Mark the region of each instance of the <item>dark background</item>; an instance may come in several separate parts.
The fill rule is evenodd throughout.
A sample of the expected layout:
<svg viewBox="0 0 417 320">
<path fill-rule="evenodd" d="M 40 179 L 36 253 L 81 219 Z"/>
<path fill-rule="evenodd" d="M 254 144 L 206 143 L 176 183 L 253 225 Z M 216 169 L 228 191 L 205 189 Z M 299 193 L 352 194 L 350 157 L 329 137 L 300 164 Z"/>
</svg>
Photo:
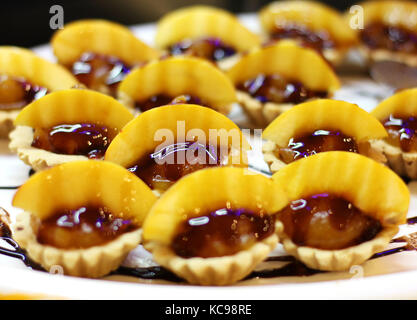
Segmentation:
<svg viewBox="0 0 417 320">
<path fill-rule="evenodd" d="M 242 0 L 238 1 L 226 0 L 68 0 L 64 1 L 34 0 L 0 0 L 0 45 L 11 45 L 29 47 L 49 42 L 50 38 L 54 31 L 49 28 L 49 21 L 52 16 L 49 12 L 51 6 L 57 4 L 62 6 L 64 10 L 64 19 L 65 23 L 75 20 L 89 18 L 98 18 L 107 19 L 127 25 L 137 24 L 156 21 L 166 13 L 180 7 L 199 4 L 211 5 L 223 8 L 234 13 L 254 12 L 271 1 L 265 0 Z M 344 11 L 357 1 L 346 0 L 328 0 L 322 2 Z"/>
</svg>

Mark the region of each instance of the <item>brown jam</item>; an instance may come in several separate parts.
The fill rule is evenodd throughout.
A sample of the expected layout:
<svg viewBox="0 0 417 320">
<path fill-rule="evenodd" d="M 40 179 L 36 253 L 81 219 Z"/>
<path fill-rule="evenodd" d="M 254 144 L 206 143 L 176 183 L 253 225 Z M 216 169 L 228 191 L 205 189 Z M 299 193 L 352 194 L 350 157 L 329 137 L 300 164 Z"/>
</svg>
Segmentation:
<svg viewBox="0 0 417 320">
<path fill-rule="evenodd" d="M 292 81 L 285 79 L 279 75 L 276 74 L 272 75 L 267 75 L 260 74 L 256 78 L 248 80 L 238 85 L 238 89 L 246 92 L 256 99 L 263 103 L 267 102 L 282 103 L 291 103 L 296 104 L 301 103 L 313 98 L 324 98 L 328 96 L 327 91 L 314 91 L 307 88 L 300 82 L 296 81 Z"/>
<path fill-rule="evenodd" d="M 417 125 L 417 118 L 411 116 L 402 118 L 391 115 L 386 119 L 382 121 L 382 122 L 388 133 L 388 136 L 387 140 L 390 144 L 400 148 L 405 152 L 417 152 L 417 139 L 416 135 Z"/>
<path fill-rule="evenodd" d="M 373 23 L 368 25 L 362 30 L 361 34 L 361 38 L 363 42 L 367 46 L 372 49 L 385 49 L 391 51 L 398 51 L 413 54 L 417 54 L 417 34 L 404 28 L 397 26 L 389 26 L 382 23 Z"/>
<path fill-rule="evenodd" d="M 207 104 L 197 97 L 187 94 L 180 95 L 175 97 L 163 94 L 159 94 L 151 97 L 146 100 L 135 103 L 135 108 L 139 109 L 140 111 L 144 112 L 153 108 L 165 105 L 173 104 L 195 104 L 208 107 L 208 104 Z"/>
<path fill-rule="evenodd" d="M 118 129 L 110 129 L 101 125 L 86 123 L 82 123 L 80 124 L 63 124 L 48 128 L 36 128 L 34 132 L 34 138 L 32 144 L 33 147 L 60 154 L 71 155 L 84 155 L 91 159 L 102 158 L 108 146 L 117 133 Z"/>
<path fill-rule="evenodd" d="M 21 78 L 13 77 L 4 75 L 0 75 L 0 110 L 17 110 L 22 108 L 30 103 L 34 100 L 38 99 L 42 97 L 48 93 L 47 89 L 40 86 L 34 85 Z"/>
<path fill-rule="evenodd" d="M 201 38 L 193 40 L 188 39 L 173 45 L 167 50 L 173 55 L 190 55 L 206 59 L 211 61 L 216 62 L 233 55 L 236 53 L 235 49 L 223 43 L 220 39 L 216 38 Z"/>
<path fill-rule="evenodd" d="M 70 68 L 72 72 L 78 80 L 89 88 L 97 91 L 104 92 L 112 96 L 116 96 L 116 93 L 118 85 L 125 77 L 130 70 L 130 66 L 128 66 L 122 61 L 115 57 L 103 55 L 87 52 L 82 55 L 78 61 L 74 62 Z"/>
<path fill-rule="evenodd" d="M 171 245 L 174 252 L 183 258 L 198 257 L 206 258 L 213 257 L 219 257 L 232 255 L 242 250 L 248 249 L 258 241 L 260 241 L 273 234 L 275 228 L 274 224 L 275 220 L 274 216 L 263 214 L 256 214 L 247 210 L 243 209 L 234 210 L 222 208 L 206 215 L 190 219 L 184 222 Z"/>
<path fill-rule="evenodd" d="M 331 194 L 323 193 L 292 201 L 288 206 L 278 213 L 277 217 L 284 225 L 284 231 L 292 240 L 296 244 L 300 246 L 305 246 L 327 250 L 335 250 L 347 248 L 364 242 L 373 239 L 381 229 L 380 222 L 368 216 L 348 201 L 340 197 Z"/>
<path fill-rule="evenodd" d="M 328 33 L 324 31 L 318 32 L 314 32 L 310 30 L 303 26 L 298 26 L 278 27 L 278 26 L 271 32 L 270 36 L 272 40 L 293 39 L 298 41 L 304 46 L 315 50 L 321 53 L 326 49 L 334 48 L 335 44 Z"/>
<path fill-rule="evenodd" d="M 201 169 L 224 165 L 227 160 L 227 150 L 224 148 L 216 148 L 211 145 L 202 144 L 198 142 L 180 142 L 168 146 L 148 155 L 133 166 L 127 169 L 136 175 L 148 185 L 152 189 L 166 190 L 179 179 L 186 175 Z"/>
<path fill-rule="evenodd" d="M 72 210 L 66 209 L 58 211 L 53 215 L 40 223 L 37 235 L 37 239 L 39 243 L 63 249 L 74 249 L 87 248 L 104 244 L 112 240 L 125 233 L 138 229 L 130 220 L 126 220 L 114 217 L 112 213 L 105 207 L 86 206 Z"/>
<path fill-rule="evenodd" d="M 278 152 L 279 158 L 287 164 L 296 160 L 313 155 L 314 154 L 327 151 L 345 151 L 359 153 L 358 146 L 353 138 L 345 135 L 339 131 L 317 130 L 311 134 L 300 136 L 302 137 L 291 138 L 286 148 L 280 148 Z"/>
</svg>

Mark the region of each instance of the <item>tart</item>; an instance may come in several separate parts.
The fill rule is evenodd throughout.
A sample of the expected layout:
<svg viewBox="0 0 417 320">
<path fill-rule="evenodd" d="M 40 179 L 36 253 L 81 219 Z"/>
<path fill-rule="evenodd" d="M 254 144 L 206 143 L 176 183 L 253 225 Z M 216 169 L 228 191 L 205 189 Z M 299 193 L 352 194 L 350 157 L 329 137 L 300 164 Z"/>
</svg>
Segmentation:
<svg viewBox="0 0 417 320">
<path fill-rule="evenodd" d="M 63 29 L 56 32 L 51 41 L 51 45 L 58 62 L 71 71 L 78 80 L 89 88 L 115 97 L 118 85 L 133 67 L 143 64 L 151 60 L 159 57 L 159 52 L 137 39 L 129 29 L 116 23 L 104 20 L 82 20 L 67 24 Z"/>
<path fill-rule="evenodd" d="M 321 99 L 300 104 L 285 112 L 275 119 L 264 131 L 262 137 L 264 141 L 263 148 L 264 160 L 269 164 L 271 172 L 275 172 L 292 162 L 321 152 L 334 151 L 345 151 L 359 153 L 382 163 L 386 162 L 385 157 L 381 151 L 372 147 L 372 142 L 387 137 L 387 133 L 382 124 L 374 117 L 364 110 L 353 104 L 347 102 L 327 99 Z"/>
<path fill-rule="evenodd" d="M 158 48 L 167 52 L 172 55 L 191 55 L 206 59 L 215 63 L 222 69 L 226 69 L 234 63 L 236 57 L 241 53 L 249 50 L 260 45 L 260 38 L 242 25 L 235 16 L 224 10 L 207 6 L 193 6 L 174 11 L 166 15 L 158 22 L 155 42 Z"/>
<path fill-rule="evenodd" d="M 120 265 L 130 250 L 134 249 L 141 241 L 142 231 L 141 227 L 156 198 L 151 191 L 140 179 L 116 164 L 101 161 L 87 160 L 63 164 L 35 174 L 24 185 L 19 188 L 13 199 L 13 205 L 24 210 L 17 216 L 13 234 L 20 246 L 26 250 L 30 258 L 47 270 L 57 266 L 62 266 L 65 275 L 96 278 L 106 275 Z"/>
<path fill-rule="evenodd" d="M 257 126 L 265 127 L 281 113 L 290 109 L 293 105 L 313 99 L 331 97 L 334 91 L 340 87 L 340 82 L 333 70 L 320 55 L 311 49 L 298 47 L 292 40 L 282 40 L 270 46 L 253 50 L 238 61 L 227 73 L 237 89 L 238 100 L 248 115 Z"/>
<path fill-rule="evenodd" d="M 201 285 L 229 285 L 247 276 L 275 247 L 278 239 L 274 231 L 274 213 L 282 209 L 287 200 L 279 185 L 275 184 L 268 178 L 242 168 L 223 167 L 206 169 L 195 172 L 183 178 L 160 198 L 147 217 L 143 228 L 144 246 L 152 252 L 154 260 L 190 283 Z"/>
<path fill-rule="evenodd" d="M 364 28 L 358 31 L 361 43 L 360 50 L 363 55 L 368 61 L 373 62 L 385 60 L 395 61 L 407 64 L 411 66 L 417 66 L 417 24 L 416 20 L 417 12 L 417 4 L 413 1 L 367 1 L 360 4 L 363 9 L 364 19 Z"/>
<path fill-rule="evenodd" d="M 201 105 L 212 108 L 227 115 L 230 111 L 233 103 L 237 101 L 235 89 L 230 79 L 210 63 L 200 58 L 188 57 L 173 57 L 160 60 L 154 61 L 131 72 L 122 82 L 119 87 L 118 93 L 119 101 L 135 110 L 138 113 L 163 105 L 172 104 L 181 104 L 188 103 Z"/>
<path fill-rule="evenodd" d="M 268 43 L 284 39 L 293 39 L 300 45 L 314 49 L 334 65 L 339 65 L 348 51 L 352 46 L 357 44 L 357 37 L 355 32 L 351 29 L 341 13 L 323 4 L 313 1 L 279 1 L 268 4 L 259 13 L 259 18 Z"/>
<path fill-rule="evenodd" d="M 68 89 L 78 84 L 77 80 L 66 70 L 60 66 L 40 58 L 30 51 L 22 48 L 5 46 L 0 46 L 0 138 L 7 138 L 8 134 L 13 128 L 13 122 L 21 109 L 31 102 L 51 92 L 64 89 Z"/>
<path fill-rule="evenodd" d="M 229 165 L 238 166 L 247 166 L 247 153 L 250 149 L 249 144 L 236 124 L 225 116 L 211 109 L 202 106 L 190 105 L 170 105 L 152 109 L 141 114 L 127 124 L 111 143 L 105 154 L 105 160 L 117 163 L 133 172 L 148 184 L 158 195 L 164 192 L 182 177 L 190 173 L 204 168 Z"/>
<path fill-rule="evenodd" d="M 91 90 L 81 89 L 68 89 L 53 93 L 33 102 L 22 110 L 17 117 L 14 123 L 16 127 L 10 134 L 10 140 L 9 148 L 18 155 L 21 160 L 37 171 L 63 163 L 76 160 L 97 159 L 103 158 L 105 152 L 111 141 L 127 122 L 131 120 L 133 116 L 130 111 L 116 100 L 108 96 Z"/>
<path fill-rule="evenodd" d="M 373 142 L 372 146 L 384 154 L 388 161 L 389 166 L 399 175 L 413 179 L 417 179 L 417 138 L 416 134 L 417 124 L 417 89 L 407 89 L 397 93 L 383 101 L 372 111 L 372 115 L 376 117 L 384 126 L 389 134 L 385 139 L 379 139 Z"/>
<path fill-rule="evenodd" d="M 359 154 L 341 151 L 332 151 L 314 155 L 292 163 L 273 175 L 272 179 L 277 184 L 284 187 L 290 201 L 277 215 L 276 231 L 287 253 L 295 257 L 310 268 L 328 271 L 340 271 L 347 270 L 354 265 L 360 265 L 377 252 L 384 249 L 399 230 L 398 225 L 405 222 L 410 200 L 409 190 L 401 178 L 387 167 Z"/>
</svg>

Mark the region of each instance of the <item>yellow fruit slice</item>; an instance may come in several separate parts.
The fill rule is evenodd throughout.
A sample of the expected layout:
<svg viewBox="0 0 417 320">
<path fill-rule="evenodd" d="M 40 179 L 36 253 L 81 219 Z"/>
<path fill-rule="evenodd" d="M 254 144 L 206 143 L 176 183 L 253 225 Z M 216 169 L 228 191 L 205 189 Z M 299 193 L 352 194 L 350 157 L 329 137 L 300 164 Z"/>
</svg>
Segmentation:
<svg viewBox="0 0 417 320">
<path fill-rule="evenodd" d="M 403 90 L 386 99 L 379 104 L 371 113 L 374 116 L 381 121 L 387 119 L 391 114 L 397 117 L 402 117 L 417 116 L 417 88 Z"/>
</svg>

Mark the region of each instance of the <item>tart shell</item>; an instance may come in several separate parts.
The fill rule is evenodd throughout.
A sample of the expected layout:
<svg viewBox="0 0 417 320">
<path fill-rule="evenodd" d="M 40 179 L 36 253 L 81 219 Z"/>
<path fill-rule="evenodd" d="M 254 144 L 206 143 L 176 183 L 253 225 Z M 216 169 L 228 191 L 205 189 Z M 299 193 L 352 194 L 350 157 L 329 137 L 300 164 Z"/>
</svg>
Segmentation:
<svg viewBox="0 0 417 320">
<path fill-rule="evenodd" d="M 169 247 L 152 242 L 148 243 L 145 247 L 151 250 L 154 258 L 156 262 L 169 269 L 174 270 L 176 274 L 185 279 L 191 284 L 202 285 L 214 285 L 219 286 L 232 284 L 246 277 L 259 263 L 263 261 L 276 246 L 278 242 L 278 236 L 274 234 L 255 244 L 247 250 L 241 251 L 231 256 L 218 257 L 214 258 L 201 258 L 197 257 L 187 259 L 177 256 Z"/>
<path fill-rule="evenodd" d="M 27 251 L 30 257 L 48 271 L 57 266 L 62 267 L 65 275 L 83 277 L 98 278 L 103 276 L 118 268 L 129 252 L 133 249 L 140 243 L 142 231 L 141 229 L 136 230 L 122 235 L 107 244 L 86 249 L 81 249 L 67 250 L 55 248 L 51 246 L 40 244 L 37 240 L 36 235 L 36 231 L 39 220 L 26 211 L 17 216 L 14 232 L 14 237 L 21 247 Z"/>
<path fill-rule="evenodd" d="M 58 154 L 37 148 L 31 146 L 34 137 L 32 128 L 27 126 L 17 126 L 9 135 L 10 140 L 9 149 L 17 154 L 20 159 L 25 163 L 30 166 L 36 171 L 40 171 L 63 163 L 81 160 L 88 160 L 87 157 L 79 155 L 70 155 Z"/>
</svg>

